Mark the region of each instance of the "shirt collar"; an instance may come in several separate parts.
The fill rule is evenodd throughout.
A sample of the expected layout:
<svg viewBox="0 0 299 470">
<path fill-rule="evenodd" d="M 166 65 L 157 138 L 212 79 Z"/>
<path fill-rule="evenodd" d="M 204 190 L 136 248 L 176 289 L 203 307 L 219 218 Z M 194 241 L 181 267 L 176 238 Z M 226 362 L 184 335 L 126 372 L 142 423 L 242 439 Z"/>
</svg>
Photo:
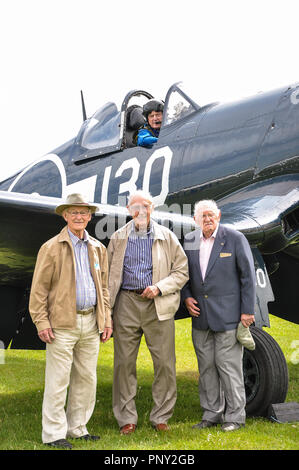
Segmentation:
<svg viewBox="0 0 299 470">
<path fill-rule="evenodd" d="M 70 229 L 68 227 L 68 232 L 71 240 L 74 245 L 75 245 L 79 242 L 89 242 L 89 235 L 87 231 L 85 229 L 84 231 L 83 240 L 79 239 L 76 235 L 72 233 Z"/>
<path fill-rule="evenodd" d="M 149 227 L 148 227 L 146 232 L 139 232 L 138 229 L 137 231 L 135 226 L 134 219 L 132 224 L 131 231 L 131 235 L 140 236 L 147 236 L 152 235 L 154 234 L 153 225 L 151 221 L 150 222 Z"/>
</svg>

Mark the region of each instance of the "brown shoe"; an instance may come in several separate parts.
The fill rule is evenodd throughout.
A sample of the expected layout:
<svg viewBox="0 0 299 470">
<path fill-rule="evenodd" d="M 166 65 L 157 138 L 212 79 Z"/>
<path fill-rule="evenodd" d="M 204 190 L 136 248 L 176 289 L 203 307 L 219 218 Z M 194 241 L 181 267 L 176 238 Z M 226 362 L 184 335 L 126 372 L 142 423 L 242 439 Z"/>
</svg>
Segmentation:
<svg viewBox="0 0 299 470">
<path fill-rule="evenodd" d="M 158 431 L 168 431 L 169 429 L 168 425 L 165 423 L 159 423 L 155 425 L 155 429 Z"/>
<path fill-rule="evenodd" d="M 134 433 L 136 428 L 136 425 L 134 424 L 126 424 L 125 426 L 121 427 L 120 432 L 122 434 L 126 435 L 132 433 Z"/>
</svg>

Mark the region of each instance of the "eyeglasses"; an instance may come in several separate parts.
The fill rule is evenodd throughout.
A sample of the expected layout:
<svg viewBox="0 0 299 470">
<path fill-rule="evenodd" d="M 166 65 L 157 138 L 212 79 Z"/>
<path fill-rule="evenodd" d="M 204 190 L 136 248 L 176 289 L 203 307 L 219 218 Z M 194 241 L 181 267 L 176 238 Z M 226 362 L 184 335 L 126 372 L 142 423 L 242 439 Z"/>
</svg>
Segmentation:
<svg viewBox="0 0 299 470">
<path fill-rule="evenodd" d="M 131 206 L 129 206 L 129 209 L 134 212 L 137 211 L 141 211 L 139 210 L 145 209 L 146 211 L 150 209 L 152 205 L 150 204 L 135 204 Z"/>
<path fill-rule="evenodd" d="M 72 217 L 76 217 L 76 216 L 80 215 L 84 217 L 88 216 L 91 213 L 88 211 L 67 211 Z"/>
<path fill-rule="evenodd" d="M 207 219 L 215 219 L 219 216 L 217 214 L 213 213 L 208 213 L 206 214 L 199 214 L 198 218 L 199 216 L 199 218 L 204 220 Z"/>
</svg>

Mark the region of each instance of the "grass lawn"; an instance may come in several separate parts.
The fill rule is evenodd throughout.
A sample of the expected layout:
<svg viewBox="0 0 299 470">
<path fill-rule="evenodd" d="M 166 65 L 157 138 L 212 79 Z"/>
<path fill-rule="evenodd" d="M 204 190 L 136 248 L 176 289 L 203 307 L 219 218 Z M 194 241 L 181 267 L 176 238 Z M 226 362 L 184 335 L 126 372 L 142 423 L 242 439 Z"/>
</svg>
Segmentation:
<svg viewBox="0 0 299 470">
<path fill-rule="evenodd" d="M 200 421 L 202 415 L 197 391 L 198 383 L 197 363 L 191 340 L 191 324 L 189 319 L 176 321 L 176 344 L 178 397 L 174 414 L 170 422 L 171 430 L 166 433 L 158 433 L 152 429 L 149 423 L 149 414 L 152 402 L 151 389 L 153 370 L 150 356 L 143 339 L 138 358 L 138 388 L 136 402 L 139 415 L 138 427 L 134 435 L 121 436 L 113 414 L 111 404 L 113 353 L 113 339 L 101 347 L 98 363 L 98 378 L 97 401 L 94 413 L 89 424 L 89 433 L 101 435 L 101 440 L 95 443 L 75 442 L 73 448 L 81 450 L 238 450 L 299 450 L 299 422 L 280 424 L 271 422 L 264 418 L 248 418 L 245 428 L 229 433 L 224 433 L 219 427 L 200 431 L 191 429 L 192 425 Z M 41 443 L 41 411 L 44 382 L 45 351 L 36 351 L 9 350 L 2 352 L 0 363 L 0 450 L 48 450 L 49 448 Z M 299 401 L 299 326 L 271 316 L 271 328 L 266 330 L 277 340 L 285 355 L 289 369 L 289 389 L 286 401 Z"/>
</svg>

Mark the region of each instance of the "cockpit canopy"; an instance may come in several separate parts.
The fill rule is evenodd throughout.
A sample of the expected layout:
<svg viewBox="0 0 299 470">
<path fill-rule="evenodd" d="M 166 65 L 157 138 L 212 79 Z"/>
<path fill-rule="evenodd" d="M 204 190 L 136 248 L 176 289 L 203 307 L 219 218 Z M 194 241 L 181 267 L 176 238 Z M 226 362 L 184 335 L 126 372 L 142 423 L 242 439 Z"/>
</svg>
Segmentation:
<svg viewBox="0 0 299 470">
<path fill-rule="evenodd" d="M 149 93 L 142 90 L 133 90 L 127 94 L 119 111 L 115 103 L 109 102 L 102 106 L 92 117 L 85 120 L 81 127 L 76 139 L 76 144 L 82 148 L 83 152 L 76 161 L 81 161 L 134 146 L 133 141 L 133 137 L 136 131 L 145 123 L 145 119 L 142 113 L 143 104 L 154 97 Z M 182 84 L 178 83 L 173 85 L 169 90 L 166 96 L 163 117 L 162 128 L 173 124 L 200 109 L 199 105 L 191 99 L 185 91 Z"/>
<path fill-rule="evenodd" d="M 194 112 L 200 109 L 199 105 L 189 97 L 182 83 L 178 83 L 173 85 L 169 90 L 166 96 L 163 120 L 162 126 L 166 126 L 174 123 L 190 115 Z"/>
<path fill-rule="evenodd" d="M 120 136 L 121 119 L 121 115 L 114 103 L 108 102 L 99 109 L 91 118 L 86 120 L 78 135 L 80 144 L 84 148 L 91 150 L 103 148 L 110 149 L 108 148 L 113 148 L 118 144 Z"/>
</svg>

